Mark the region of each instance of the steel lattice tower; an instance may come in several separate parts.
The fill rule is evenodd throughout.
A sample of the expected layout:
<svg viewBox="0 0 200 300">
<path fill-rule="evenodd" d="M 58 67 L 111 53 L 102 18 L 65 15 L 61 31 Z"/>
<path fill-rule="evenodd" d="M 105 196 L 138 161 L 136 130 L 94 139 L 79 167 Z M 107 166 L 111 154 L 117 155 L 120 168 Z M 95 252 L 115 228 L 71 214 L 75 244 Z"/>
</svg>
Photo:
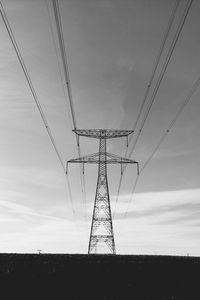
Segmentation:
<svg viewBox="0 0 200 300">
<path fill-rule="evenodd" d="M 122 171 L 122 164 L 137 164 L 137 168 L 139 164 L 135 161 L 130 159 L 120 157 L 116 155 L 108 153 L 106 150 L 106 143 L 107 139 L 114 138 L 123 137 L 127 137 L 127 146 L 128 144 L 128 135 L 132 133 L 132 130 L 120 130 L 98 129 L 88 129 L 84 130 L 73 130 L 76 134 L 79 140 L 79 136 L 83 136 L 88 137 L 95 138 L 99 139 L 99 152 L 94 154 L 75 159 L 69 160 L 67 163 L 67 170 L 68 168 L 68 163 L 83 163 L 83 173 L 84 171 L 84 163 L 94 163 L 98 164 L 98 174 L 96 192 L 93 213 L 91 228 L 88 251 L 88 254 L 102 253 L 106 254 L 116 254 L 116 250 L 115 245 L 111 211 L 108 183 L 107 174 L 107 164 L 121 164 L 121 173 Z"/>
</svg>

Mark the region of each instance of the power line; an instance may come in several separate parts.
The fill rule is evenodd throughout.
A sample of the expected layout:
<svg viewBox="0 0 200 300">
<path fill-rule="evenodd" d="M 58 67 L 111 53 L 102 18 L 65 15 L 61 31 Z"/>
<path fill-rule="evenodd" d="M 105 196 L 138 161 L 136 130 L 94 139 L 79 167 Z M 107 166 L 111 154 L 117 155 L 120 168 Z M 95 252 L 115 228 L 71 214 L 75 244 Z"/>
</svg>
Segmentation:
<svg viewBox="0 0 200 300">
<path fill-rule="evenodd" d="M 64 87 L 62 83 L 63 83 L 62 72 L 59 59 L 58 51 L 56 46 L 56 42 L 54 34 L 52 22 L 50 12 L 48 3 L 50 2 L 47 0 L 45 0 L 46 7 L 47 9 L 49 22 L 50 26 L 50 30 L 52 38 L 54 48 L 57 59 L 57 63 L 58 67 L 59 75 L 61 82 L 62 89 L 64 97 L 64 99 L 66 99 L 66 95 Z M 72 194 L 70 182 L 68 176 L 68 174 L 66 174 L 67 179 L 66 177 L 67 182 L 69 195 L 70 199 L 73 199 Z M 70 112 L 68 110 L 68 104 L 67 107 L 67 112 L 69 119 L 71 119 Z M 75 215 L 75 210 L 73 206 L 73 212 Z M 70 128 L 73 129 L 73 127 Z"/>
<path fill-rule="evenodd" d="M 74 129 L 77 129 L 75 114 L 74 109 L 73 101 L 72 96 L 71 85 L 70 81 L 68 64 L 67 59 L 65 46 L 62 28 L 62 26 L 60 14 L 59 5 L 57 0 L 52 0 L 53 8 L 55 19 L 58 37 L 60 49 L 61 57 L 63 65 L 63 69 L 65 81 L 67 88 L 68 93 L 69 101 L 71 112 L 73 125 Z"/>
<path fill-rule="evenodd" d="M 173 23 L 176 15 L 180 0 L 176 0 L 171 13 L 166 29 L 164 33 L 160 47 L 157 55 L 155 61 L 148 84 L 146 88 L 138 114 L 132 130 L 135 131 L 135 130 L 137 126 L 146 102 L 147 101 L 147 97 L 149 93 L 154 78 L 162 55 L 171 29 Z M 126 166 L 124 166 L 121 173 L 117 193 L 114 212 L 113 217 L 114 219 L 115 214 L 121 187 L 122 183 L 123 175 L 126 168 Z M 127 157 L 128 151 L 128 146 L 125 153 L 125 157 Z M 133 135 L 129 138 L 129 142 L 131 142 Z"/>
<path fill-rule="evenodd" d="M 173 40 L 171 44 L 168 52 L 163 66 L 158 78 L 158 80 L 155 86 L 151 97 L 143 118 L 141 122 L 140 128 L 136 136 L 136 138 L 133 145 L 131 150 L 128 156 L 128 158 L 130 158 L 135 148 L 143 129 L 149 114 L 152 106 L 156 98 L 157 93 L 165 73 L 170 60 L 173 53 L 178 40 L 183 27 L 191 7 L 193 0 L 188 0 L 183 13 L 175 34 Z M 120 186 L 121 188 L 122 178 L 120 178 Z M 122 174 L 122 176 L 126 167 L 125 165 Z M 177 2 L 177 7 L 175 6 L 176 10 L 178 6 L 178 3 Z M 120 191 L 118 187 L 118 194 L 119 192 Z M 173 12 L 172 15 L 173 17 Z"/>
<path fill-rule="evenodd" d="M 148 84 L 146 88 L 145 92 L 139 111 L 138 115 L 134 124 L 133 128 L 134 132 L 136 128 L 142 113 L 145 103 L 146 103 L 148 94 L 154 78 L 155 78 L 156 71 L 160 62 L 161 57 L 163 53 L 171 28 L 175 18 L 180 1 L 181 0 L 176 0 L 170 16 L 166 29 L 164 33 L 162 41 L 156 58 L 151 74 Z M 130 138 L 130 142 L 133 137 L 133 134 Z"/>
<path fill-rule="evenodd" d="M 40 115 L 51 142 L 56 153 L 62 168 L 64 168 L 63 169 L 65 173 L 65 166 L 63 162 L 55 141 L 51 131 L 44 113 L 35 90 L 24 61 L 18 46 L 11 27 L 10 25 L 3 6 L 1 0 L 0 2 L 0 13 L 2 17 L 5 26 L 13 46 L 18 59 L 21 66 L 24 74 L 29 86 L 30 90 L 35 102 Z M 74 211 L 73 200 L 71 196 L 70 197 L 70 201 L 72 206 L 72 210 L 74 214 Z"/>
<path fill-rule="evenodd" d="M 180 107 L 175 116 L 171 121 L 170 124 L 165 132 L 154 149 L 151 154 L 142 167 L 140 171 L 140 173 L 143 172 L 143 171 L 150 162 L 161 145 L 166 137 L 169 133 L 173 127 L 178 118 L 184 109 L 186 105 L 187 105 L 198 88 L 200 84 L 200 76 L 193 85 L 187 96 L 185 100 Z"/>
<path fill-rule="evenodd" d="M 54 48 L 57 60 L 58 69 L 59 73 L 59 75 L 61 82 L 62 89 L 64 97 L 65 100 L 66 98 L 66 92 L 64 87 L 63 84 L 62 72 L 60 64 L 59 56 L 56 44 L 56 40 L 55 39 L 53 27 L 52 23 L 51 16 L 48 3 L 50 2 L 47 0 L 45 0 L 46 7 L 47 9 L 49 22 L 50 26 L 50 30 L 52 38 Z M 74 109 L 70 116 L 70 112 L 68 110 L 68 105 L 67 106 L 67 111 L 69 119 L 71 119 L 71 116 L 74 116 L 74 121 L 75 119 Z M 72 124 L 71 127 L 72 125 L 71 129 L 74 129 L 76 125 L 76 120 L 74 124 L 73 119 L 72 117 L 73 126 Z M 69 104 L 67 103 L 66 101 L 66 104 Z M 73 105 L 72 106 L 73 108 Z M 68 177 L 68 174 L 67 175 Z"/>
<path fill-rule="evenodd" d="M 182 16 L 177 29 L 175 35 L 171 44 L 165 60 L 164 64 L 160 73 L 159 76 L 158 80 L 153 91 L 153 93 L 150 99 L 147 109 L 141 122 L 141 124 L 137 135 L 131 150 L 128 156 L 130 158 L 135 148 L 137 143 L 145 124 L 149 114 L 152 106 L 156 98 L 157 93 L 159 88 L 162 81 L 168 65 L 172 56 L 173 53 L 178 40 L 181 32 L 184 25 L 189 12 L 192 4 L 193 0 L 188 0 Z"/>
<path fill-rule="evenodd" d="M 54 32 L 51 16 L 49 6 L 49 0 L 45 0 L 45 2 L 48 14 L 49 23 L 50 31 L 52 39 L 53 45 L 55 52 L 57 60 L 58 70 L 59 75 L 61 83 L 62 91 L 63 91 L 64 99 L 66 99 L 66 91 L 63 84 L 63 78 L 62 71 L 59 58 L 58 49 L 57 49 L 55 37 Z M 67 106 L 66 104 L 67 112 L 69 120 L 71 120 L 71 114 L 68 108 L 68 104 Z M 71 125 L 71 129 L 73 129 L 72 123 Z M 67 102 L 65 103 L 67 104 Z"/>
<path fill-rule="evenodd" d="M 13 32 L 11 28 L 4 9 L 2 3 L 0 2 L 1 9 L 0 11 L 3 21 L 8 33 L 16 53 L 21 66 L 29 86 L 39 112 L 42 119 L 45 127 L 52 143 L 57 155 L 62 167 L 65 171 L 65 167 L 61 157 L 55 143 L 55 141 L 52 134 L 45 116 L 40 103 L 38 99 L 37 95 L 32 83 L 31 79 L 29 75 L 25 64 L 19 49 L 15 38 Z"/>
<path fill-rule="evenodd" d="M 130 207 L 131 201 L 132 203 L 133 196 L 135 192 L 139 178 L 139 174 L 137 174 L 137 176 L 135 180 L 133 188 L 131 192 L 131 196 L 132 195 L 129 201 L 128 202 L 127 208 L 124 214 L 124 218 L 125 218 Z"/>
<path fill-rule="evenodd" d="M 155 155 L 161 145 L 174 126 L 177 120 L 183 111 L 187 104 L 191 101 L 192 97 L 199 87 L 200 85 L 200 77 L 199 77 L 192 86 L 189 92 L 184 101 L 179 108 L 177 112 L 169 124 L 169 125 L 164 133 L 161 137 L 158 143 L 146 161 L 140 170 L 140 171 L 139 175 L 141 174 L 150 162 Z M 132 195 L 129 201 L 128 206 L 124 215 L 124 217 L 125 217 L 132 201 L 136 188 L 139 178 L 140 177 L 138 175 L 131 193 Z"/>
<path fill-rule="evenodd" d="M 49 1 L 47 0 L 45 0 L 46 7 L 47 9 L 51 35 L 56 56 L 57 59 L 58 71 L 61 83 L 64 99 L 68 98 L 67 97 L 65 87 L 63 84 L 63 75 L 60 63 L 60 61 L 57 47 L 56 42 L 52 20 L 49 7 Z M 67 172 L 66 177 L 68 189 L 69 198 L 72 199 L 73 199 L 72 195 L 72 191 L 70 182 L 69 177 Z M 71 120 L 73 124 L 72 125 L 70 121 L 71 129 L 74 129 L 74 124 L 71 116 L 71 112 L 70 112 L 67 104 L 68 104 L 67 100 L 66 103 L 67 113 L 69 120 Z M 79 236 L 79 240 L 82 247 L 81 239 L 77 225 L 77 223 L 75 222 L 75 225 Z M 74 207 L 73 208 L 73 212 L 75 220 L 76 221 L 78 220 L 76 218 L 76 213 Z M 83 178 L 83 187 L 85 187 L 84 176 Z M 82 193 L 84 194 L 84 189 L 82 189 Z M 83 196 L 85 200 L 86 197 L 87 196 Z M 84 202 L 86 206 L 86 199 Z M 75 117 L 75 114 L 74 115 Z M 81 174 L 80 175 L 81 177 Z"/>
<path fill-rule="evenodd" d="M 67 58 L 65 45 L 62 27 L 61 17 L 60 12 L 58 0 L 52 0 L 53 9 L 54 13 L 56 26 L 57 30 L 59 44 L 62 62 L 63 67 L 63 71 L 66 85 L 67 88 L 69 101 L 72 119 L 73 125 L 73 129 L 75 130 L 77 129 L 77 125 L 75 115 L 71 85 L 70 80 L 68 63 Z M 86 217 L 86 197 L 85 184 L 84 175 L 82 171 L 80 165 L 80 175 L 82 191 L 83 199 L 85 214 L 85 219 Z M 81 156 L 80 146 L 79 143 L 78 138 L 76 135 L 76 140 L 78 153 L 79 159 Z"/>
</svg>

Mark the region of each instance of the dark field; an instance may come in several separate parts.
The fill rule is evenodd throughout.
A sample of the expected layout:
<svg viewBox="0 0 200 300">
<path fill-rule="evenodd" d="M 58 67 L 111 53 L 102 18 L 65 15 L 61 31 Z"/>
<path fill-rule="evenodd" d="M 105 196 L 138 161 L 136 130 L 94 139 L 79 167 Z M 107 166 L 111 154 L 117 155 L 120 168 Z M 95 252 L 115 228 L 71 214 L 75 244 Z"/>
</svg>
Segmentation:
<svg viewBox="0 0 200 300">
<path fill-rule="evenodd" d="M 34 254 L 0 254 L 0 278 L 1 292 L 6 292 L 6 297 L 1 299 L 53 299 L 57 300 L 64 299 L 144 299 L 177 299 L 200 300 L 200 258 L 194 257 L 159 256 L 99 255 Z"/>
</svg>

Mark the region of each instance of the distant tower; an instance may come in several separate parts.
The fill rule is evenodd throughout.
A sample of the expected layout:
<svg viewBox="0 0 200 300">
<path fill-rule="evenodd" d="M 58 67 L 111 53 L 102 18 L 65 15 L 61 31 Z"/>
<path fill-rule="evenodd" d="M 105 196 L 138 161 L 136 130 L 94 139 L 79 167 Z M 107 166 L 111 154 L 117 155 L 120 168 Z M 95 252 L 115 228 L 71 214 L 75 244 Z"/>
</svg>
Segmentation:
<svg viewBox="0 0 200 300">
<path fill-rule="evenodd" d="M 99 139 L 99 152 L 94 154 L 75 159 L 69 160 L 67 163 L 67 170 L 68 168 L 68 163 L 82 163 L 84 168 L 84 163 L 98 164 L 98 174 L 96 192 L 93 213 L 91 228 L 88 251 L 88 254 L 102 253 L 107 254 L 116 254 L 116 250 L 115 245 L 113 228 L 111 210 L 109 192 L 107 174 L 107 164 L 121 164 L 121 171 L 122 169 L 122 164 L 137 164 L 137 168 L 139 164 L 135 161 L 130 159 L 120 157 L 116 155 L 108 153 L 106 150 L 106 141 L 111 138 L 126 137 L 128 142 L 128 135 L 132 133 L 132 130 L 120 130 L 98 129 L 84 129 L 82 130 L 73 130 L 79 138 L 79 136 L 82 136 Z"/>
</svg>

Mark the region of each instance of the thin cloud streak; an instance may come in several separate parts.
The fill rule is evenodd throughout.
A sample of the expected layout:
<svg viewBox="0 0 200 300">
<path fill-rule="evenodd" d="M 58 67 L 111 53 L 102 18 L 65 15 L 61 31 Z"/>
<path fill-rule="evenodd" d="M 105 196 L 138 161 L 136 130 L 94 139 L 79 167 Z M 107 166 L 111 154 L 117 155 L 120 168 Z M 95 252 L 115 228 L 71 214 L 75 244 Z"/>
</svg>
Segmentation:
<svg viewBox="0 0 200 300">
<path fill-rule="evenodd" d="M 176 214 L 186 215 L 188 220 L 194 221 L 194 214 L 200 214 L 200 205 L 199 201 L 200 195 L 200 189 L 196 189 L 194 190 L 167 191 L 162 192 L 140 193 L 136 193 L 132 203 L 129 212 L 127 212 L 127 219 L 138 218 L 149 218 L 166 215 L 165 216 L 170 217 L 170 214 L 173 214 L 173 218 L 171 221 L 173 224 L 173 219 L 176 220 Z M 120 196 L 119 200 L 120 202 L 120 212 L 116 212 L 116 219 L 120 219 L 124 218 L 123 210 L 125 210 L 127 203 L 133 195 L 129 194 L 128 195 Z M 177 215 L 177 222 L 179 218 Z"/>
</svg>

